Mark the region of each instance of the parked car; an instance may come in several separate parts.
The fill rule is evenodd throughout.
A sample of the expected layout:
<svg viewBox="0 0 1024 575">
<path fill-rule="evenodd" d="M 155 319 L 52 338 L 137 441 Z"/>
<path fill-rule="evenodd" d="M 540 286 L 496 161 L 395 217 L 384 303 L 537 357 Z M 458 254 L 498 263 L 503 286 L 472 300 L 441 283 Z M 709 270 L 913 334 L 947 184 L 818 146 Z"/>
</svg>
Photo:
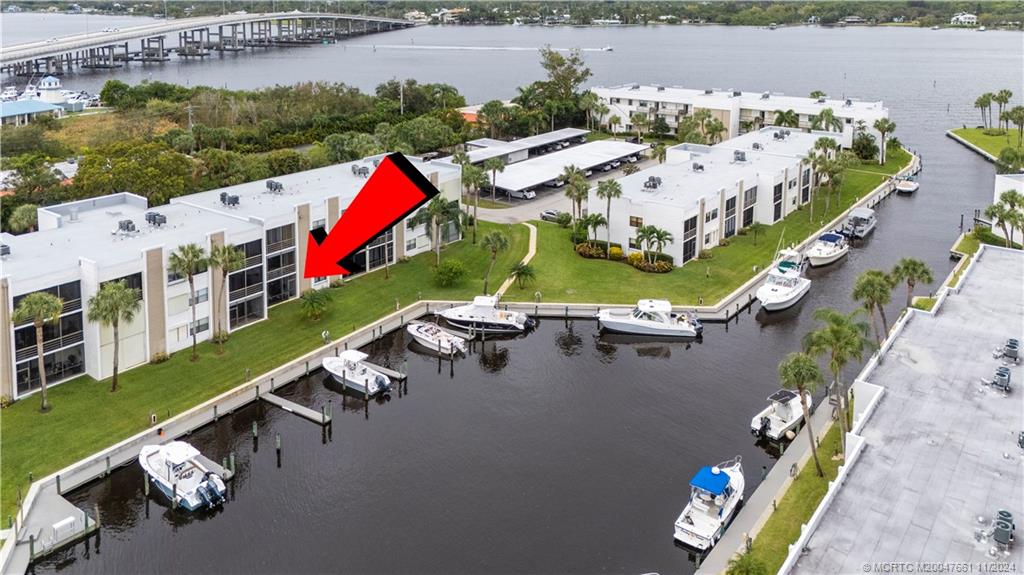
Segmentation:
<svg viewBox="0 0 1024 575">
<path fill-rule="evenodd" d="M 524 190 L 513 191 L 509 192 L 510 197 L 522 199 L 534 199 L 537 193 L 532 190 L 528 189 Z"/>
<path fill-rule="evenodd" d="M 612 168 L 616 168 L 620 167 L 621 163 L 621 161 L 619 160 L 613 160 L 610 164 L 610 165 Z"/>
<path fill-rule="evenodd" d="M 605 164 L 600 167 L 601 172 L 608 172 L 612 170 L 613 166 L 609 163 L 610 164 Z"/>
<path fill-rule="evenodd" d="M 540 216 L 543 221 L 557 222 L 559 217 L 563 213 L 558 210 L 550 209 L 541 212 Z"/>
</svg>

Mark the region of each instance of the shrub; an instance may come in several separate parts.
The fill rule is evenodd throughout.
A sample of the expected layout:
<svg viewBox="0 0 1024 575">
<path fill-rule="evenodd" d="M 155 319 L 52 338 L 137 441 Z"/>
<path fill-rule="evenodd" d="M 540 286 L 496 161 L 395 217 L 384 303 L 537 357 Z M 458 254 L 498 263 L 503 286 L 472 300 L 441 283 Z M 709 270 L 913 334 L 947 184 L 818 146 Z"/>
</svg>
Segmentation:
<svg viewBox="0 0 1024 575">
<path fill-rule="evenodd" d="M 572 217 L 570 213 L 563 212 L 558 215 L 556 222 L 559 225 L 563 228 L 568 228 L 572 221 Z"/>
<path fill-rule="evenodd" d="M 728 239 L 724 238 L 720 239 L 718 245 L 721 247 L 725 247 L 729 245 L 730 245 L 730 241 Z"/>
<path fill-rule="evenodd" d="M 643 255 L 638 252 L 631 252 L 628 256 L 628 263 L 634 267 L 639 269 L 640 265 L 643 261 Z"/>
<path fill-rule="evenodd" d="M 454 258 L 450 258 L 443 261 L 435 268 L 434 275 L 434 279 L 436 284 L 442 287 L 448 287 L 454 285 L 459 282 L 466 272 L 466 268 L 462 261 Z"/>
<path fill-rule="evenodd" d="M 698 259 L 703 260 L 709 260 L 713 258 L 713 252 L 710 250 L 702 250 L 698 255 Z"/>
<path fill-rule="evenodd" d="M 629 257 L 629 263 L 638 270 L 650 273 L 665 273 L 671 271 L 675 267 L 669 258 L 669 260 L 659 259 L 652 264 L 649 260 L 644 258 L 640 253 L 631 253 Z"/>
<path fill-rule="evenodd" d="M 570 233 L 570 241 L 575 245 L 589 241 L 588 240 L 588 233 L 584 230 L 580 229 Z"/>
<path fill-rule="evenodd" d="M 744 227 L 745 228 L 740 228 L 737 233 L 738 235 L 743 236 L 747 235 L 748 231 L 748 228 Z"/>
<path fill-rule="evenodd" d="M 339 279 L 334 279 L 330 281 L 329 286 L 332 288 L 338 288 L 342 287 L 346 284 L 343 280 Z"/>
<path fill-rule="evenodd" d="M 609 251 L 609 255 L 610 259 L 617 261 L 623 259 L 623 252 L 622 248 L 614 244 L 613 244 Z"/>
<path fill-rule="evenodd" d="M 661 252 L 657 252 L 645 251 L 643 255 L 646 259 L 650 260 L 652 259 L 656 262 L 663 261 L 672 264 L 674 259 L 669 255 Z"/>
<path fill-rule="evenodd" d="M 576 252 L 580 255 L 586 258 L 605 258 L 605 251 L 599 247 L 595 246 L 588 242 L 577 244 Z"/>
<path fill-rule="evenodd" d="M 603 250 L 607 250 L 608 242 L 601 240 L 591 240 L 589 243 L 594 246 L 599 248 Z M 621 244 L 614 242 L 610 244 L 613 248 L 619 248 L 621 252 Z"/>
<path fill-rule="evenodd" d="M 151 355 L 150 363 L 155 364 L 159 364 L 165 362 L 169 359 L 169 354 L 162 352 L 157 352 Z"/>
<path fill-rule="evenodd" d="M 10 396 L 4 395 L 0 395 L 0 409 L 8 407 L 13 403 Z"/>
</svg>

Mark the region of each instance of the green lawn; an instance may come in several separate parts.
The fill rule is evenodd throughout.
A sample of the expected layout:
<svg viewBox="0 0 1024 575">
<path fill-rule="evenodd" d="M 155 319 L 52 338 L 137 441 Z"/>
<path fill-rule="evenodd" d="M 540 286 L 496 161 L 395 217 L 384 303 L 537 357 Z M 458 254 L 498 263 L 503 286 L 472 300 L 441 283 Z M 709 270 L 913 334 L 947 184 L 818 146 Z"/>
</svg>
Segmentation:
<svg viewBox="0 0 1024 575">
<path fill-rule="evenodd" d="M 0 412 L 0 450 L 3 456 L 0 518 L 15 512 L 17 487 L 26 490 L 29 471 L 38 479 L 149 427 L 149 413 L 156 413 L 162 421 L 243 383 L 246 367 L 254 377 L 321 346 L 320 333 L 327 328 L 337 338 L 394 311 L 396 297 L 403 307 L 415 302 L 421 294 L 423 299 L 467 299 L 482 292 L 482 278 L 489 260 L 489 252 L 471 242 L 469 229 L 465 239 L 442 250 L 443 257 L 463 260 L 469 272 L 460 285 L 439 289 L 432 282 L 433 253 L 422 254 L 391 267 L 391 278 L 385 280 L 383 270 L 349 281 L 346 286 L 331 289 L 334 301 L 320 322 L 305 320 L 296 299 L 270 309 L 269 319 L 234 333 L 221 356 L 213 344 L 199 344 L 200 360 L 191 363 L 188 350 L 177 352 L 165 363 L 139 367 L 121 374 L 119 392 L 109 394 L 109 383 L 82 377 L 51 388 L 49 396 L 54 409 L 46 415 L 38 413 L 38 395 L 24 399 Z M 500 254 L 491 279 L 492 290 L 501 283 L 510 267 L 525 255 L 528 245 L 528 230 L 523 226 L 511 226 L 481 222 L 480 233 L 498 229 L 510 234 L 510 249 Z"/>
<path fill-rule="evenodd" d="M 840 434 L 839 425 L 833 425 L 823 438 L 818 449 L 818 454 L 825 476 L 818 477 L 814 466 L 813 459 L 809 459 L 790 486 L 774 511 L 754 540 L 750 554 L 767 568 L 768 574 L 777 572 L 788 555 L 790 545 L 798 539 L 801 525 L 808 521 L 827 492 L 828 482 L 836 478 L 841 460 L 833 460 L 833 456 L 839 449 Z"/>
<path fill-rule="evenodd" d="M 1021 148 L 1018 144 L 1018 129 L 1007 130 L 1005 135 L 990 135 L 984 134 L 985 130 L 981 128 L 962 128 L 953 130 L 953 133 L 984 150 L 994 156 L 999 157 L 1000 153 L 1004 148 L 1011 147 Z"/>
<path fill-rule="evenodd" d="M 512 204 L 501 200 L 492 200 L 488 197 L 484 197 L 485 195 L 489 196 L 489 192 L 485 191 L 479 200 L 479 207 L 489 209 L 503 209 L 512 207 Z M 469 206 L 470 213 L 472 213 L 474 202 L 473 198 L 463 195 L 463 201 L 464 205 Z"/>
<path fill-rule="evenodd" d="M 913 299 L 912 306 L 914 308 L 926 311 L 931 311 L 935 304 L 938 298 L 930 297 L 918 296 Z"/>
<path fill-rule="evenodd" d="M 869 172 L 888 175 L 893 175 L 909 163 L 911 158 L 910 153 L 901 148 L 887 153 L 886 162 L 883 166 L 876 161 L 866 162 L 853 167 L 850 169 L 859 172 Z"/>
<path fill-rule="evenodd" d="M 713 258 L 708 260 L 694 260 L 666 274 L 643 273 L 624 263 L 582 258 L 573 251 L 568 230 L 546 222 L 538 222 L 538 252 L 531 263 L 537 272 L 537 279 L 523 289 L 514 286 L 506 292 L 506 299 L 514 301 L 534 301 L 534 293 L 539 290 L 545 302 L 592 302 L 629 304 L 643 298 L 665 298 L 678 305 L 697 305 L 702 297 L 705 305 L 713 305 L 754 276 L 753 266 L 757 265 L 759 270 L 770 263 L 784 231 L 786 245 L 801 241 L 884 180 L 885 176 L 867 171 L 850 171 L 844 180 L 839 208 L 834 197 L 828 213 L 824 213 L 825 193 L 818 194 L 815 202 L 814 221 L 810 220 L 807 205 L 757 235 L 757 239 L 751 234 L 729 238 L 730 245 L 712 249 Z M 897 160 L 908 161 L 909 155 L 892 155 L 887 167 L 893 170 Z M 603 239 L 603 229 L 597 235 Z"/>
</svg>

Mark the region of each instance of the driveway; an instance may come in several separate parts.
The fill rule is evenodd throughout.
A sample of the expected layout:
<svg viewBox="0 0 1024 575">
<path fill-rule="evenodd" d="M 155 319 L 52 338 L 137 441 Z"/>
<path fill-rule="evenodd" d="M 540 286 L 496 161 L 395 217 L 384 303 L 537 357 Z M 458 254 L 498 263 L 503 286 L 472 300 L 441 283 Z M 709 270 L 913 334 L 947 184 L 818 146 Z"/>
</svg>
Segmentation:
<svg viewBox="0 0 1024 575">
<path fill-rule="evenodd" d="M 511 207 L 498 209 L 479 208 L 479 216 L 481 220 L 498 223 L 512 224 L 539 219 L 541 211 L 553 209 L 565 212 L 571 212 L 571 203 L 564 193 L 565 188 L 551 188 L 541 187 L 537 192 L 537 197 L 531 200 L 512 199 Z M 600 181 L 622 177 L 621 168 L 606 173 L 602 172 L 588 178 L 593 187 Z M 641 169 L 645 169 L 657 163 L 655 159 L 645 159 L 635 165 Z M 485 189 L 481 195 L 481 199 L 489 199 L 489 191 Z M 469 209 L 472 213 L 472 204 Z"/>
</svg>

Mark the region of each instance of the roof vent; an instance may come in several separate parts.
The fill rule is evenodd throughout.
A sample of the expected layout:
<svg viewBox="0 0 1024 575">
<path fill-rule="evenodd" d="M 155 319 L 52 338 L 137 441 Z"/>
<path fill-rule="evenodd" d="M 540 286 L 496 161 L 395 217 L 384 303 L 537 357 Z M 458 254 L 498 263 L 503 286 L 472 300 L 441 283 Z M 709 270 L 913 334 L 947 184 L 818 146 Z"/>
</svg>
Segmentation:
<svg viewBox="0 0 1024 575">
<path fill-rule="evenodd" d="M 273 180 L 266 180 L 266 188 L 267 192 L 279 194 L 284 192 L 284 188 L 283 184 L 277 181 Z"/>
<path fill-rule="evenodd" d="M 826 98 L 824 96 L 817 98 L 817 103 L 822 104 L 823 104 L 826 102 Z"/>
<path fill-rule="evenodd" d="M 785 138 L 781 131 L 775 131 L 777 132 L 773 132 L 773 139 L 777 140 L 781 140 Z"/>
<path fill-rule="evenodd" d="M 791 135 L 791 131 L 789 129 L 785 129 L 783 130 L 782 131 L 783 137 L 787 137 Z"/>
<path fill-rule="evenodd" d="M 762 144 L 761 144 L 758 142 L 754 142 L 751 147 L 752 147 L 753 150 L 762 150 L 763 148 Z"/>
<path fill-rule="evenodd" d="M 78 207 L 71 207 L 70 210 L 69 217 L 69 221 L 74 222 L 78 221 L 79 217 L 78 219 L 79 214 Z"/>
<path fill-rule="evenodd" d="M 145 219 L 151 226 L 155 226 L 159 227 L 167 223 L 167 219 L 165 215 L 155 212 L 147 212 L 145 215 Z"/>
<path fill-rule="evenodd" d="M 742 92 L 740 91 L 733 91 L 732 94 L 733 97 L 740 97 L 742 94 Z"/>
<path fill-rule="evenodd" d="M 845 100 L 845 105 L 846 107 L 850 107 L 854 104 L 853 103 L 852 99 L 849 99 L 849 98 Z"/>
<path fill-rule="evenodd" d="M 9 245 L 5 244 L 0 244 L 0 257 L 5 257 L 10 255 L 11 251 L 11 249 Z"/>
<path fill-rule="evenodd" d="M 695 161 L 692 165 L 692 171 L 700 173 L 704 172 L 704 165 L 700 163 L 696 162 Z"/>
<path fill-rule="evenodd" d="M 631 87 L 632 90 L 639 90 L 640 88 L 640 84 L 638 83 L 634 83 Z"/>
<path fill-rule="evenodd" d="M 705 89 L 704 92 L 705 95 L 709 95 L 713 94 L 713 90 L 711 89 Z"/>
<path fill-rule="evenodd" d="M 745 162 L 746 158 L 745 151 L 738 150 L 734 150 L 734 161 L 737 162 Z"/>
<path fill-rule="evenodd" d="M 760 97 L 761 100 L 765 100 L 769 99 L 770 95 L 770 93 L 768 92 L 764 92 Z"/>
<path fill-rule="evenodd" d="M 658 92 L 662 92 L 665 91 L 665 87 L 663 86 L 657 86 L 657 90 Z"/>
</svg>

